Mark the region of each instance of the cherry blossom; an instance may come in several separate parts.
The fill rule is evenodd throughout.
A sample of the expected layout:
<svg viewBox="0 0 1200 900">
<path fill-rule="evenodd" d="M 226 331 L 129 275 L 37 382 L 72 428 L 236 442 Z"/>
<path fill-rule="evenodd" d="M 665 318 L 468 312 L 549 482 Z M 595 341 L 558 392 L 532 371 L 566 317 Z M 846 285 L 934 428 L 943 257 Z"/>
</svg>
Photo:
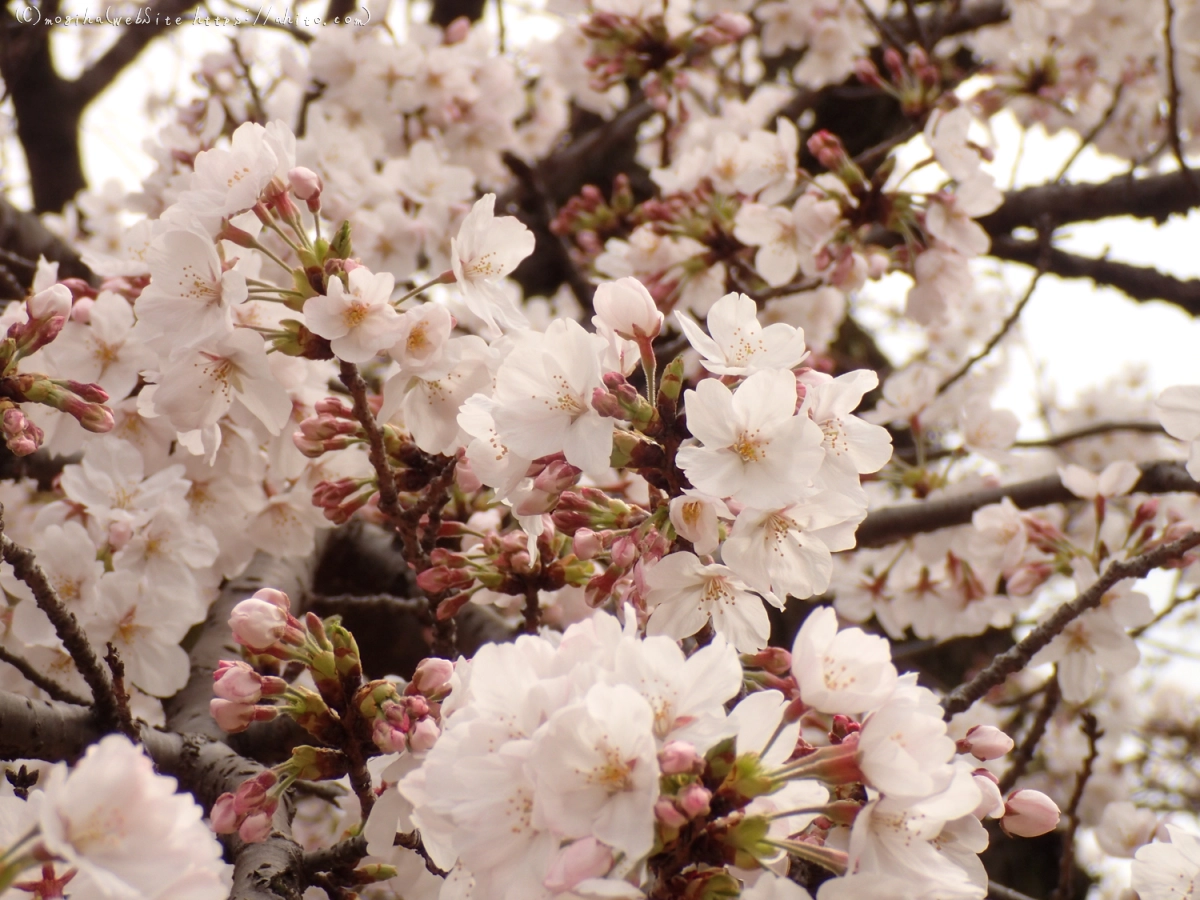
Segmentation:
<svg viewBox="0 0 1200 900">
<path fill-rule="evenodd" d="M 702 380 L 696 389 L 684 392 L 689 427 L 701 444 L 682 448 L 678 454 L 679 464 L 696 487 L 712 495 L 762 506 L 800 498 L 824 458 L 821 431 L 806 417 L 796 417 L 796 382 L 790 372 L 772 369 L 758 372 L 748 377 L 735 393 L 715 379 Z"/>
<path fill-rule="evenodd" d="M 152 761 L 123 735 L 109 735 L 90 748 L 70 773 L 61 765 L 54 768 L 45 784 L 39 818 L 41 836 L 48 850 L 78 869 L 71 893 L 83 895 L 158 898 L 184 896 L 217 900 L 226 896 L 220 843 L 201 821 L 202 810 L 190 797 L 176 793 L 175 779 L 156 774 Z"/>
<path fill-rule="evenodd" d="M 891 694 L 896 684 L 897 674 L 891 662 L 890 648 L 884 638 L 868 635 L 855 627 L 838 632 L 836 614 L 826 606 L 812 611 L 797 634 L 792 655 L 792 667 L 805 703 L 823 712 L 840 713 L 858 713 L 880 706 Z"/>
<path fill-rule="evenodd" d="M 248 295 L 245 276 L 235 268 L 225 268 L 211 239 L 187 230 L 171 230 L 154 239 L 145 255 L 151 272 L 151 282 L 134 303 L 138 322 L 134 334 L 138 339 L 168 348 L 176 345 L 177 335 L 186 334 L 191 344 L 222 336 L 232 328 L 230 308 L 246 301 Z"/>
<path fill-rule="evenodd" d="M 724 565 L 704 565 L 693 553 L 677 552 L 666 557 L 647 569 L 644 576 L 647 587 L 646 600 L 652 611 L 647 626 L 647 634 L 662 634 L 678 639 L 693 635 L 710 620 L 717 632 L 724 635 L 741 651 L 748 652 L 765 647 L 770 627 L 765 608 L 759 595 L 753 593 Z"/>
<path fill-rule="evenodd" d="M 389 272 L 373 273 L 363 267 L 357 267 L 348 274 L 348 287 L 338 278 L 329 279 L 326 294 L 308 298 L 303 308 L 306 324 L 315 334 L 329 339 L 334 353 L 347 362 L 362 363 L 395 344 L 399 337 L 399 316 L 390 301 L 395 279 Z"/>
<path fill-rule="evenodd" d="M 762 327 L 757 318 L 757 305 L 745 294 L 729 293 L 712 305 L 707 316 L 708 336 L 685 314 L 677 311 L 676 318 L 689 342 L 703 356 L 702 365 L 713 374 L 745 376 L 762 369 L 789 369 L 800 365 L 808 355 L 804 340 L 804 332 L 785 323 L 777 323 Z"/>
<path fill-rule="evenodd" d="M 500 325 L 519 327 L 525 324 L 525 318 L 500 288 L 499 280 L 514 270 L 519 262 L 533 252 L 535 242 L 532 233 L 514 217 L 494 217 L 495 194 L 485 194 L 473 207 L 463 222 L 456 237 L 451 240 L 451 261 L 456 282 L 469 309 L 485 323 L 493 334 L 498 334 Z"/>
</svg>

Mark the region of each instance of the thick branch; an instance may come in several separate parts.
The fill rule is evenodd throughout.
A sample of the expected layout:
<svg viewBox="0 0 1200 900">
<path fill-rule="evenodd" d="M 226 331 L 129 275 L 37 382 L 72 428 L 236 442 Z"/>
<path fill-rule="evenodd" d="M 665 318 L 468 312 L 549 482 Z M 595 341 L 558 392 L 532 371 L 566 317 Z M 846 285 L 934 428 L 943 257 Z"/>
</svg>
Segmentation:
<svg viewBox="0 0 1200 900">
<path fill-rule="evenodd" d="M 1000 208 L 978 221 L 994 237 L 1005 235 L 1022 226 L 1036 228 L 1045 216 L 1055 226 L 1072 222 L 1093 221 L 1124 215 L 1151 219 L 1161 224 L 1172 214 L 1186 213 L 1196 205 L 1197 198 L 1185 176 L 1178 172 L 1140 178 L 1123 176 L 1099 183 L 1048 184 L 1008 192 Z"/>
<path fill-rule="evenodd" d="M 1078 499 L 1064 486 L 1057 474 L 1041 478 L 948 498 L 883 508 L 870 513 L 857 530 L 858 547 L 879 547 L 923 533 L 970 523 L 975 510 L 999 502 L 1008 496 L 1019 509 L 1029 509 Z M 1161 461 L 1141 465 L 1142 475 L 1132 492 L 1154 494 L 1180 492 L 1200 493 L 1200 485 L 1188 475 L 1181 463 Z"/>
<path fill-rule="evenodd" d="M 64 688 L 52 679 L 37 670 L 26 660 L 0 646 L 0 662 L 6 663 L 16 669 L 26 680 L 46 693 L 51 699 L 79 706 L 89 706 L 91 702 Z"/>
<path fill-rule="evenodd" d="M 1159 269 L 1103 259 L 1080 256 L 1057 249 L 1050 249 L 1047 255 L 1045 271 L 1063 278 L 1088 278 L 1098 284 L 1112 286 L 1137 301 L 1160 300 L 1174 304 L 1194 316 L 1200 315 L 1200 279 L 1180 279 L 1164 273 Z M 990 254 L 997 258 L 1037 266 L 1040 252 L 1036 241 L 1028 241 L 1002 236 L 993 239 Z"/>
<path fill-rule="evenodd" d="M 79 277 L 95 285 L 100 282 L 83 261 L 78 253 L 44 226 L 37 215 L 17 209 L 4 199 L 0 197 L 0 248 L 22 261 L 22 265 L 8 265 L 24 290 L 28 290 L 33 278 L 34 266 L 39 256 L 44 256 L 47 260 L 59 262 L 59 277 Z M 1 295 L 0 299 L 16 299 Z"/>
<path fill-rule="evenodd" d="M 1193 531 L 1178 540 L 1162 545 L 1131 559 L 1110 564 L 1092 586 L 1072 600 L 1061 605 L 1052 615 L 1012 648 L 999 656 L 987 667 L 968 682 L 958 687 L 942 701 L 942 705 L 947 719 L 969 708 L 989 691 L 1026 666 L 1038 651 L 1045 647 L 1075 619 L 1087 611 L 1099 606 L 1105 594 L 1121 580 L 1144 577 L 1151 571 L 1182 556 L 1186 551 L 1200 544 L 1200 531 Z"/>
<path fill-rule="evenodd" d="M 198 0 L 162 0 L 144 13 L 148 23 L 125 26 L 120 37 L 110 49 L 74 81 L 67 83 L 66 92 L 71 102 L 81 110 L 115 81 L 119 74 L 135 60 L 154 38 L 166 30 L 168 26 L 174 27 L 174 21 L 197 5 Z"/>
</svg>

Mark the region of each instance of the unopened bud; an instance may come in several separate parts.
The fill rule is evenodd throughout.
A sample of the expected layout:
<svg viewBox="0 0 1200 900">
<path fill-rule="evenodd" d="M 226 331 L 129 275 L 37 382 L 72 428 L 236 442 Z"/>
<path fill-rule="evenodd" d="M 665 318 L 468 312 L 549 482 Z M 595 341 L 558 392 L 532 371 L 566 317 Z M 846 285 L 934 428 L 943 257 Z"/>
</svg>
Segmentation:
<svg viewBox="0 0 1200 900">
<path fill-rule="evenodd" d="M 1034 837 L 1047 833 L 1056 827 L 1060 818 L 1060 811 L 1052 799 L 1042 792 L 1027 789 L 1012 792 L 1005 801 L 1005 811 L 1000 825 L 1009 836 Z"/>
<path fill-rule="evenodd" d="M 1013 739 L 998 728 L 988 725 L 976 725 L 969 730 L 963 739 L 957 742 L 957 750 L 962 753 L 969 753 L 977 759 L 984 761 L 1000 758 L 1012 750 L 1014 743 Z"/>
<path fill-rule="evenodd" d="M 707 815 L 710 811 L 710 802 L 712 798 L 712 792 L 699 783 L 693 783 L 685 786 L 679 793 L 676 802 L 681 811 L 691 820 L 702 815 Z"/>
<path fill-rule="evenodd" d="M 671 828 L 679 829 L 687 824 L 688 819 L 669 798 L 662 797 L 654 804 L 654 814 L 657 821 Z"/>
<path fill-rule="evenodd" d="M 319 175 L 310 169 L 301 166 L 291 169 L 287 174 L 288 181 L 292 191 L 299 199 L 307 201 L 320 194 L 323 189 L 323 184 Z"/>
<path fill-rule="evenodd" d="M 660 770 L 665 775 L 675 775 L 691 772 L 697 768 L 700 762 L 700 756 L 693 744 L 683 741 L 670 741 L 664 746 L 659 755 Z"/>
<path fill-rule="evenodd" d="M 974 812 L 975 817 L 981 820 L 986 817 L 999 818 L 1005 814 L 1005 804 L 999 789 L 997 780 L 994 775 L 985 769 L 978 769 L 973 773 L 975 784 L 980 789 L 981 800 Z"/>
</svg>

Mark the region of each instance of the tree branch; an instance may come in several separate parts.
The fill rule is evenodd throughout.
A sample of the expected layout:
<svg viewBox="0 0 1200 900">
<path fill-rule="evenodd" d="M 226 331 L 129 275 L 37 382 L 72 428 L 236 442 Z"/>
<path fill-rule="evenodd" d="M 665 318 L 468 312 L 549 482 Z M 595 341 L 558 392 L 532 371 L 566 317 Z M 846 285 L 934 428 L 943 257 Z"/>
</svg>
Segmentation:
<svg viewBox="0 0 1200 900">
<path fill-rule="evenodd" d="M 116 80 L 120 73 L 134 61 L 155 37 L 167 29 L 166 20 L 172 22 L 197 5 L 199 0 L 162 0 L 144 13 L 149 22 L 145 24 L 126 25 L 116 43 L 75 80 L 67 83 L 66 91 L 70 101 L 80 109 L 84 108 Z M 159 23 L 160 16 L 164 24 Z"/>
<path fill-rule="evenodd" d="M 1061 690 L 1055 673 L 1045 685 L 1043 700 L 1030 726 L 1029 730 L 1012 756 L 1010 765 L 999 782 L 998 789 L 1002 795 L 1007 794 L 1025 772 L 1035 753 L 1038 745 L 1044 736 L 1049 723 L 1061 700 Z"/>
<path fill-rule="evenodd" d="M 98 287 L 99 280 L 76 251 L 46 228 L 35 214 L 18 209 L 0 196 L 0 246 L 6 251 L 34 264 L 40 255 L 48 260 L 59 262 L 59 277 L 78 277 Z M 32 268 L 21 267 L 16 274 L 23 290 L 27 291 L 32 282 L 34 272 Z M 18 299 L 18 297 L 4 297 L 4 299 Z"/>
<path fill-rule="evenodd" d="M 1078 500 L 1063 484 L 1057 474 L 1045 477 L 947 498 L 883 508 L 870 513 L 859 527 L 857 537 L 859 547 L 879 547 L 920 534 L 970 523 L 975 510 L 999 502 L 1007 497 L 1021 510 Z M 1141 464 L 1142 474 L 1131 493 L 1200 493 L 1200 484 L 1190 477 L 1181 463 L 1166 461 Z"/>
<path fill-rule="evenodd" d="M 7 535 L 0 534 L 0 556 L 13 567 L 15 576 L 30 588 L 38 606 L 50 620 L 59 638 L 91 691 L 94 712 L 102 726 L 109 731 L 127 731 L 122 725 L 119 702 L 109 678 L 73 614 L 65 607 L 31 551 L 14 543 Z M 137 734 L 127 734 L 132 739 L 136 739 Z"/>
<path fill-rule="evenodd" d="M 1101 285 L 1113 286 L 1136 301 L 1161 300 L 1178 306 L 1193 316 L 1200 316 L 1200 280 L 1192 279 L 1185 280 L 1163 273 L 1159 269 L 1103 259 L 1080 256 L 1057 249 L 1050 249 L 1045 271 L 1063 278 L 1087 278 Z M 990 255 L 1000 259 L 1036 266 L 1040 252 L 1036 242 L 1003 236 L 993 238 Z"/>
<path fill-rule="evenodd" d="M 1007 192 L 1003 204 L 994 212 L 977 220 L 993 238 L 1010 234 L 1013 229 L 1024 226 L 1036 228 L 1045 216 L 1055 226 L 1073 222 L 1092 221 L 1123 215 L 1154 220 L 1161 225 L 1171 214 L 1186 213 L 1196 205 L 1196 198 L 1182 173 L 1172 172 L 1166 174 L 1139 178 L 1123 176 L 1099 183 L 1048 184 Z"/>
<path fill-rule="evenodd" d="M 1200 531 L 1193 531 L 1180 539 L 1164 544 L 1131 559 L 1110 564 L 1092 586 L 1072 600 L 1061 605 L 1052 615 L 1012 648 L 999 656 L 986 668 L 946 697 L 942 704 L 947 719 L 969 708 L 993 688 L 1003 683 L 1008 676 L 1023 669 L 1038 651 L 1047 645 L 1075 619 L 1085 612 L 1098 606 L 1109 589 L 1124 579 L 1143 577 L 1153 570 L 1180 557 L 1188 550 L 1200 544 Z"/>
<path fill-rule="evenodd" d="M 37 670 L 26 660 L 0 647 L 0 662 L 6 663 L 16 669 L 25 679 L 48 695 L 51 699 L 70 704 L 85 707 L 90 705 L 90 701 L 71 692 Z"/>
</svg>

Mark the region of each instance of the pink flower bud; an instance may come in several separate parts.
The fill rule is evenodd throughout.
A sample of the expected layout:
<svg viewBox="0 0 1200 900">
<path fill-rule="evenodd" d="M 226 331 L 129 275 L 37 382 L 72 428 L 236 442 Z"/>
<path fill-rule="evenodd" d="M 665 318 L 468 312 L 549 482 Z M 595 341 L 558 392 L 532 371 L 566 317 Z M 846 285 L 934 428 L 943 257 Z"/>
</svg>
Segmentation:
<svg viewBox="0 0 1200 900">
<path fill-rule="evenodd" d="M 82 324 L 89 324 L 90 320 L 91 310 L 95 303 L 94 299 L 87 297 L 82 297 L 76 300 L 72 308 L 70 317 L 72 321 Z"/>
<path fill-rule="evenodd" d="M 233 833 L 237 828 L 239 821 L 239 815 L 236 809 L 234 793 L 226 792 L 219 796 L 212 807 L 210 818 L 212 830 L 217 834 L 226 834 Z"/>
<path fill-rule="evenodd" d="M 654 804 L 654 812 L 656 820 L 669 827 L 677 829 L 681 828 L 689 821 L 670 799 L 662 797 Z"/>
<path fill-rule="evenodd" d="M 262 676 L 244 662 L 236 661 L 222 660 L 213 674 L 215 696 L 228 701 L 245 704 L 255 704 L 262 698 Z"/>
<path fill-rule="evenodd" d="M 573 538 L 572 548 L 576 557 L 582 560 L 591 560 L 603 550 L 603 541 L 598 533 L 586 527 L 577 529 Z"/>
<path fill-rule="evenodd" d="M 977 759 L 984 761 L 996 759 L 1005 755 L 1014 748 L 1014 740 L 999 729 L 989 725 L 976 725 L 969 730 L 964 738 L 957 743 L 958 752 L 969 753 Z"/>
<path fill-rule="evenodd" d="M 541 491 L 557 494 L 574 485 L 583 471 L 563 460 L 555 460 L 548 464 L 534 479 L 534 489 Z"/>
<path fill-rule="evenodd" d="M 482 488 L 483 484 L 479 477 L 473 470 L 469 461 L 464 457 L 457 462 L 455 473 L 455 480 L 457 487 L 465 493 L 474 493 Z"/>
<path fill-rule="evenodd" d="M 700 758 L 693 744 L 682 741 L 669 741 L 659 753 L 660 769 L 664 775 L 674 775 L 690 772 L 697 768 Z"/>
<path fill-rule="evenodd" d="M 408 746 L 412 753 L 421 753 L 426 752 L 432 748 L 440 735 L 440 730 L 436 722 L 431 717 L 426 717 L 419 720 L 409 733 Z"/>
<path fill-rule="evenodd" d="M 417 666 L 411 683 L 419 693 L 428 697 L 437 697 L 449 687 L 450 680 L 454 672 L 454 665 L 451 661 L 441 658 L 432 657 L 422 660 Z"/>
<path fill-rule="evenodd" d="M 513 507 L 514 513 L 519 516 L 525 516 L 540 515 L 551 510 L 555 504 L 556 496 L 535 488 L 523 496 Z"/>
<path fill-rule="evenodd" d="M 251 703 L 242 703 L 220 698 L 215 698 L 210 701 L 210 713 L 220 728 L 227 733 L 238 733 L 244 731 L 255 718 L 256 707 Z"/>
<path fill-rule="evenodd" d="M 742 659 L 743 665 L 749 668 L 759 668 L 776 675 L 787 675 L 791 670 L 792 661 L 791 655 L 786 649 L 778 647 L 768 647 L 752 655 L 744 655 Z"/>
<path fill-rule="evenodd" d="M 110 548 L 115 552 L 120 550 L 132 539 L 133 533 L 133 528 L 130 522 L 124 521 L 114 521 L 108 526 L 107 533 L 107 541 Z"/>
<path fill-rule="evenodd" d="M 284 637 L 288 629 L 289 614 L 278 605 L 256 595 L 241 602 L 234 607 L 229 622 L 235 638 L 240 644 L 259 650 L 268 648 Z"/>
<path fill-rule="evenodd" d="M 470 20 L 464 16 L 460 16 L 452 21 L 446 28 L 444 34 L 445 43 L 449 45 L 459 43 L 467 38 L 469 34 L 471 25 Z"/>
<path fill-rule="evenodd" d="M 611 551 L 611 557 L 614 565 L 626 569 L 632 566 L 639 556 L 637 544 L 634 539 L 626 535 L 614 541 Z"/>
<path fill-rule="evenodd" d="M 442 566 L 434 566 L 421 572 L 417 577 L 418 586 L 428 593 L 435 594 L 462 588 L 471 584 L 474 579 L 472 573 L 459 569 L 452 569 Z"/>
<path fill-rule="evenodd" d="M 610 848 L 591 837 L 585 837 L 562 848 L 552 862 L 544 881 L 544 886 L 552 892 L 559 893 L 571 890 L 585 880 L 602 877 L 612 868 L 614 857 Z"/>
<path fill-rule="evenodd" d="M 692 783 L 684 787 L 679 793 L 676 802 L 682 812 L 690 819 L 709 814 L 712 792 L 699 783 Z"/>
<path fill-rule="evenodd" d="M 1007 592 L 1011 595 L 1021 597 L 1029 595 L 1048 579 L 1053 573 L 1053 567 L 1047 563 L 1040 563 L 1034 562 L 1020 567 L 1006 582 Z"/>
<path fill-rule="evenodd" d="M 248 816 L 242 823 L 238 830 L 239 837 L 246 843 L 256 843 L 264 841 L 271 835 L 271 816 L 265 812 L 257 812 Z"/>
<path fill-rule="evenodd" d="M 372 727 L 372 741 L 383 753 L 394 753 L 403 752 L 407 747 L 405 730 L 396 726 L 386 719 L 376 719 Z"/>
<path fill-rule="evenodd" d="M 625 277 L 612 282 L 603 283 L 597 287 L 593 300 L 593 305 L 596 312 L 595 319 L 607 325 L 620 336 L 632 341 L 651 340 L 660 333 L 664 317 L 651 294 L 637 278 Z"/>
<path fill-rule="evenodd" d="M 292 190 L 299 199 L 306 201 L 322 191 L 324 185 L 319 175 L 310 169 L 301 166 L 291 169 L 287 174 L 288 181 Z"/>
<path fill-rule="evenodd" d="M 37 320 L 46 321 L 53 318 L 60 317 L 65 320 L 71 313 L 72 297 L 70 289 L 62 284 L 56 284 L 27 299 L 27 309 L 30 320 Z"/>
<path fill-rule="evenodd" d="M 1012 792 L 1005 801 L 1005 811 L 1000 825 L 1009 836 L 1034 837 L 1047 833 L 1056 827 L 1060 818 L 1060 811 L 1052 799 L 1040 791 L 1026 789 Z"/>
</svg>

